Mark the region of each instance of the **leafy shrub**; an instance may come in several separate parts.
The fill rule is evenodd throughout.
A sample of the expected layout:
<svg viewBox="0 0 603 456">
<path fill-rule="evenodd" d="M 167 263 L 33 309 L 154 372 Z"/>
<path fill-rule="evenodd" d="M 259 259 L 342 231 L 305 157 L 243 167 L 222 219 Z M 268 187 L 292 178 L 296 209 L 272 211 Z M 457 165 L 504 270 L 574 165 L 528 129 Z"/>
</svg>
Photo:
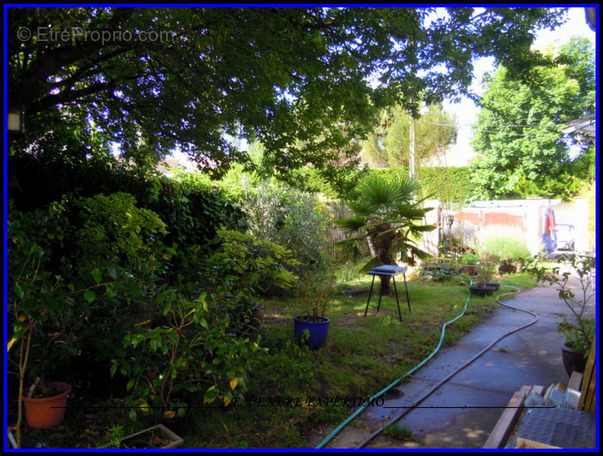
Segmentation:
<svg viewBox="0 0 603 456">
<path fill-rule="evenodd" d="M 162 188 L 154 202 L 150 203 L 148 207 L 158 214 L 170 229 L 165 239 L 165 243 L 171 245 L 175 243 L 179 246 L 203 245 L 215 238 L 218 229 L 245 229 L 247 225 L 244 212 L 236 206 L 235 202 L 218 189 L 201 180 L 191 180 L 184 182 L 162 180 Z"/>
<path fill-rule="evenodd" d="M 131 327 L 123 340 L 125 352 L 123 357 L 114 359 L 112 366 L 112 375 L 119 371 L 128 378 L 126 403 L 133 407 L 129 416 L 135 419 L 137 411 L 148 412 L 150 407 L 159 408 L 163 411 L 178 411 L 181 415 L 191 400 L 202 398 L 202 404 L 210 404 L 217 400 L 227 406 L 235 399 L 242 397 L 249 368 L 256 358 L 265 352 L 259 345 L 259 340 L 238 337 L 228 331 L 228 320 L 218 317 L 215 312 L 220 301 L 214 296 L 203 294 L 196 300 L 188 300 L 172 290 L 167 290 L 156 297 L 156 305 L 163 304 L 160 324 L 138 324 Z"/>
<path fill-rule="evenodd" d="M 70 232 L 68 224 L 60 209 L 51 207 L 30 212 L 22 212 L 13 208 L 10 201 L 10 216 L 7 222 L 9 248 L 7 254 L 8 298 L 7 315 L 10 340 L 8 346 L 9 362 L 18 367 L 20 381 L 27 381 L 45 374 L 48 362 L 62 359 L 74 354 L 77 349 L 68 338 L 71 323 L 78 315 L 78 303 L 75 299 L 78 292 L 73 285 L 67 283 L 52 270 L 53 258 L 53 251 L 68 242 Z M 16 343 L 20 348 L 12 349 Z M 64 349 L 56 350 L 61 345 Z"/>
<path fill-rule="evenodd" d="M 499 226 L 491 226 L 481 231 L 480 238 L 480 244 L 475 248 L 481 257 L 489 256 L 496 261 L 522 261 L 532 257 L 524 237 L 517 235 L 517 230 L 511 227 Z"/>
<path fill-rule="evenodd" d="M 123 340 L 125 352 L 122 357 L 115 357 L 112 368 L 114 374 L 118 370 L 129 378 L 127 402 L 136 410 L 145 410 L 148 406 L 181 408 L 192 395 L 201 395 L 205 404 L 219 400 L 226 406 L 243 394 L 250 367 L 264 351 L 260 346 L 260 340 L 250 337 L 255 334 L 254 312 L 258 309 L 257 294 L 273 287 L 290 288 L 297 279 L 287 268 L 296 264 L 289 251 L 271 242 L 260 240 L 249 234 L 226 230 L 218 232 L 218 237 L 212 244 L 213 253 L 198 263 L 203 279 L 195 285 L 203 290 L 197 299 L 190 299 L 173 289 L 167 289 L 156 296 L 154 307 L 164 306 L 161 312 L 145 323 L 133 325 Z"/>
<path fill-rule="evenodd" d="M 294 268 L 294 272 L 301 275 L 306 271 L 312 270 L 324 260 L 329 248 L 327 233 L 330 217 L 328 209 L 325 204 L 321 203 L 315 195 L 297 190 L 280 183 L 264 181 L 256 187 L 250 188 L 242 203 L 248 217 L 250 232 L 260 239 L 264 239 L 280 245 L 290 250 L 298 263 Z"/>
<path fill-rule="evenodd" d="M 205 285 L 209 290 L 213 290 L 223 293 L 227 292 L 235 295 L 251 292 L 255 296 L 273 289 L 288 289 L 297 281 L 297 277 L 289 269 L 297 265 L 297 261 L 293 259 L 290 251 L 279 245 L 269 241 L 257 239 L 254 235 L 226 230 L 218 232 L 218 237 L 214 242 L 215 251 L 205 262 L 206 272 Z"/>
<path fill-rule="evenodd" d="M 152 298 L 158 287 L 157 283 L 164 259 L 166 249 L 160 239 L 166 234 L 166 226 L 156 214 L 147 209 L 137 207 L 135 198 L 126 192 L 107 195 L 99 195 L 77 201 L 75 206 L 79 211 L 76 230 L 73 237 L 73 248 L 63 260 L 63 270 L 72 276 L 75 283 L 80 283 L 94 271 L 98 281 L 107 283 L 101 294 L 89 291 L 81 313 L 84 317 L 76 328 L 83 352 L 99 361 L 108 361 L 123 337 L 123 326 L 129 322 L 152 314 Z"/>
</svg>

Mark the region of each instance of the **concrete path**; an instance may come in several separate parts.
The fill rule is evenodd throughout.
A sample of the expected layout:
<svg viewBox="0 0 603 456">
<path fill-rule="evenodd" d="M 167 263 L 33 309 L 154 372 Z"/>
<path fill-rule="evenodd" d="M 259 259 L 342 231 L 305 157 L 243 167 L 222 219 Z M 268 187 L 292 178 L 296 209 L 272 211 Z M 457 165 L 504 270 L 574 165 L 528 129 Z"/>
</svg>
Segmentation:
<svg viewBox="0 0 603 456">
<path fill-rule="evenodd" d="M 569 309 L 557 295 L 554 287 L 539 287 L 519 293 L 504 304 L 534 312 L 539 318 L 536 323 L 503 339 L 444 384 L 395 424 L 410 431 L 418 443 L 402 444 L 381 434 L 365 448 L 482 448 L 512 395 L 524 385 L 540 385 L 546 388 L 560 381 L 567 383 L 569 379 L 562 365 L 560 346 L 565 342 L 555 326 L 561 315 L 570 315 Z M 453 347 L 441 349 L 428 364 L 385 396 L 385 405 L 370 407 L 328 444 L 325 448 L 356 448 L 386 421 L 403 413 L 447 377 L 502 335 L 535 320 L 532 315 L 500 306 L 489 319 L 466 335 Z M 587 312 L 594 317 L 594 299 Z M 500 293 L 510 288 L 501 287 Z"/>
</svg>

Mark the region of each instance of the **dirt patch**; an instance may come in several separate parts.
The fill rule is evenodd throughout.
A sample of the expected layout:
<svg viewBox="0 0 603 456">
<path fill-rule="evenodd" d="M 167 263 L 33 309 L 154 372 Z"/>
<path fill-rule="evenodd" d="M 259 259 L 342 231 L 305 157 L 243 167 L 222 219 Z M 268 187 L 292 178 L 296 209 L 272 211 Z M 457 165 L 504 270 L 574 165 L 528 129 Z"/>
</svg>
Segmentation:
<svg viewBox="0 0 603 456">
<path fill-rule="evenodd" d="M 369 295 L 368 294 L 363 287 L 354 287 L 345 290 L 339 293 L 341 295 L 350 298 L 367 297 Z"/>
</svg>

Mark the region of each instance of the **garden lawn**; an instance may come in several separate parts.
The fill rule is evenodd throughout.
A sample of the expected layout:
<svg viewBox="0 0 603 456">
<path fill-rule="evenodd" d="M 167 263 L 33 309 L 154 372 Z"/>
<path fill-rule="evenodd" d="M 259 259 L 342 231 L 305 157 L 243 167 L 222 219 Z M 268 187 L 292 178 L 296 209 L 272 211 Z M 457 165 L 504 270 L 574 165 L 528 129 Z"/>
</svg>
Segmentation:
<svg viewBox="0 0 603 456">
<path fill-rule="evenodd" d="M 331 322 L 327 345 L 314 352 L 298 346 L 293 338 L 293 318 L 301 314 L 301 307 L 295 299 L 274 298 L 263 301 L 262 322 L 259 332 L 263 346 L 268 349 L 266 354 L 252 369 L 247 386 L 246 401 L 235 402 L 226 408 L 219 406 L 204 407 L 201 400 L 187 412 L 186 430 L 181 433 L 186 448 L 308 448 L 308 437 L 317 427 L 337 425 L 357 409 L 361 399 L 368 399 L 425 359 L 436 347 L 440 337 L 442 324 L 461 314 L 469 292 L 467 286 L 451 282 L 446 283 L 430 282 L 419 279 L 408 282 L 412 312 L 408 310 L 402 280 L 398 288 L 403 321 L 399 321 L 395 297 L 383 297 L 379 313 L 377 307 L 378 294 L 373 293 L 367 317 L 363 317 L 371 278 L 355 275 L 354 280 L 346 280 L 338 291 L 353 290 L 352 297 L 340 293 L 331 300 L 326 313 Z M 94 404 L 87 398 L 75 398 L 66 414 L 65 423 L 57 429 L 28 431 L 24 437 L 43 441 L 51 448 L 96 448 L 110 443 L 117 428 L 120 433 L 131 433 L 148 426 L 145 422 L 131 422 L 121 400 L 116 399 Z M 443 346 L 451 345 L 482 320 L 497 306 L 495 297 L 480 298 L 471 296 L 465 315 L 447 328 Z M 535 282 L 522 273 L 509 277 L 508 283 L 528 288 L 535 286 Z M 267 405 L 267 400 L 281 400 L 280 405 Z M 356 404 L 350 407 L 341 404 L 346 400 Z M 252 402 L 260 398 L 264 403 Z"/>
</svg>

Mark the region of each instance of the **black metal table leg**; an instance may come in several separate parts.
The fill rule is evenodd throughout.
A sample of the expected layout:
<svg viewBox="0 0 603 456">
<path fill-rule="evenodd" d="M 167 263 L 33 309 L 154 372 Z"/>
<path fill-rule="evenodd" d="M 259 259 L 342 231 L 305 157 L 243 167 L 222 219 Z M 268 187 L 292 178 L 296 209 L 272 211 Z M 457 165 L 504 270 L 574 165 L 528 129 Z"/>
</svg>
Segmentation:
<svg viewBox="0 0 603 456">
<path fill-rule="evenodd" d="M 402 321 L 402 319 L 400 307 L 398 295 L 396 283 L 394 277 L 392 277 L 392 281 L 393 281 L 396 298 L 397 306 L 399 314 L 399 320 Z"/>
<path fill-rule="evenodd" d="M 377 312 L 380 310 L 380 306 L 382 298 L 382 293 L 383 291 L 381 286 L 380 285 L 380 290 L 378 303 Z"/>
<path fill-rule="evenodd" d="M 375 279 L 376 276 L 374 274 L 373 277 L 369 293 L 367 301 L 367 303 L 364 316 L 366 317 L 367 315 L 369 305 Z"/>
<path fill-rule="evenodd" d="M 410 300 L 409 295 L 406 278 L 405 274 L 403 274 L 404 281 L 405 287 L 405 292 L 408 306 L 409 310 L 410 313 L 411 311 Z"/>
</svg>

